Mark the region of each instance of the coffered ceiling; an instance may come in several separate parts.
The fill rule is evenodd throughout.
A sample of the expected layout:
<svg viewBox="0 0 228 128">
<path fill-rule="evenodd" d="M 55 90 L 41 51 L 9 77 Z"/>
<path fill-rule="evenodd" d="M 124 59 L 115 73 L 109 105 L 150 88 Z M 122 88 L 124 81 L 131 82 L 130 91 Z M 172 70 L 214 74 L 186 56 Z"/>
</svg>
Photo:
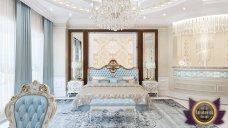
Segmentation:
<svg viewBox="0 0 228 128">
<path fill-rule="evenodd" d="M 140 26 L 170 25 L 173 22 L 185 19 L 208 15 L 224 14 L 228 14 L 228 0 L 139 0 L 140 4 L 140 13 L 138 17 L 137 25 Z M 98 0 L 20 0 L 29 6 L 39 13 L 43 15 L 52 21 L 57 24 L 59 23 L 66 24 L 69 26 L 96 26 L 90 18 L 91 14 L 90 12 L 91 6 L 91 1 L 100 1 Z"/>
</svg>

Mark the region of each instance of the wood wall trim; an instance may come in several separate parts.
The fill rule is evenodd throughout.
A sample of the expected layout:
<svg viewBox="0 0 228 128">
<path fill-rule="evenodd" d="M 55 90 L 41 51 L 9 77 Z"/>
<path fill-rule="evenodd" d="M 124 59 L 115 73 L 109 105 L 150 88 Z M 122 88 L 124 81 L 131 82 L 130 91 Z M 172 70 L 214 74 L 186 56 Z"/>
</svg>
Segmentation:
<svg viewBox="0 0 228 128">
<path fill-rule="evenodd" d="M 99 29 L 68 29 L 68 37 L 66 54 L 66 58 L 67 66 L 66 64 L 67 69 L 66 74 L 66 79 L 67 81 L 71 80 L 71 33 L 74 32 L 82 32 L 83 34 L 83 75 L 85 85 L 87 82 L 87 73 L 89 57 L 89 32 L 114 32 L 114 31 Z M 156 29 L 126 29 L 128 30 L 116 31 L 119 32 L 136 32 L 138 37 L 137 36 L 138 40 L 137 46 L 138 48 L 138 60 L 139 78 L 139 82 L 141 85 L 143 78 L 143 32 L 154 32 L 155 34 L 155 62 L 156 66 L 155 73 L 155 80 L 159 81 L 158 80 L 158 30 Z"/>
<path fill-rule="evenodd" d="M 137 36 L 138 36 L 137 39 L 138 37 L 138 42 L 137 46 L 138 50 L 138 62 L 139 76 L 139 84 L 142 84 L 143 76 L 143 31 L 138 31 Z"/>
<path fill-rule="evenodd" d="M 87 84 L 87 75 L 88 71 L 87 73 L 88 66 L 89 56 L 89 41 L 88 37 L 89 39 L 88 33 L 89 35 L 88 31 L 84 31 L 83 34 L 83 44 L 84 42 L 83 47 L 83 74 L 84 84 Z"/>
<path fill-rule="evenodd" d="M 155 80 L 158 81 L 158 30 L 155 30 L 155 66 L 156 64 L 155 73 Z"/>
</svg>

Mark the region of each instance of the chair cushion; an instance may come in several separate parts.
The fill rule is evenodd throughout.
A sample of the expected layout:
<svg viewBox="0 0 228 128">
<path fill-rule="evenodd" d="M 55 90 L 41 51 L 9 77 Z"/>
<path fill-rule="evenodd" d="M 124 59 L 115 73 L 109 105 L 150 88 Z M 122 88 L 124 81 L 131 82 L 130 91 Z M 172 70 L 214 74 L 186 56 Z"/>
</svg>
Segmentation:
<svg viewBox="0 0 228 128">
<path fill-rule="evenodd" d="M 17 128 L 42 128 L 42 126 L 45 116 L 47 112 L 48 105 L 48 101 L 47 101 L 46 97 L 39 95 L 27 95 L 21 97 L 16 101 L 15 105 L 14 109 L 15 108 L 14 112 L 16 123 Z"/>
</svg>

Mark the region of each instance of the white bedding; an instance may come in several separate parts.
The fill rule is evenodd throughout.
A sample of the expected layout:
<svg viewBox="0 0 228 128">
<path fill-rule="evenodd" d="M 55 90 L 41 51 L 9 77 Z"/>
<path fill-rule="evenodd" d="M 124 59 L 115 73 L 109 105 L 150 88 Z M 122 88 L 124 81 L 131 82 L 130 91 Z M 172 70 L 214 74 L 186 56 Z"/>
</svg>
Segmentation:
<svg viewBox="0 0 228 128">
<path fill-rule="evenodd" d="M 146 90 L 144 90 L 142 86 L 137 84 L 112 84 L 108 83 L 110 84 L 88 84 L 85 86 L 83 88 L 76 97 L 73 102 L 73 105 L 77 108 L 82 105 L 89 105 L 92 99 L 94 99 L 101 98 L 99 99 L 106 98 L 125 98 L 132 99 L 135 101 L 136 105 L 147 105 L 149 110 L 151 107 L 151 100 Z"/>
</svg>

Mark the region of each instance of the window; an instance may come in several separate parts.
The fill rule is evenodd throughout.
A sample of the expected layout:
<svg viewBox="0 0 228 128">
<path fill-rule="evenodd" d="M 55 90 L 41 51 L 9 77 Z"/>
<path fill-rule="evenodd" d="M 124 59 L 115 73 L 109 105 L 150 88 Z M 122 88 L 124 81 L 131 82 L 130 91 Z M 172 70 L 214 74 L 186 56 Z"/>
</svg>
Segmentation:
<svg viewBox="0 0 228 128">
<path fill-rule="evenodd" d="M 14 92 L 14 85 L 15 65 L 15 54 L 16 34 L 16 30 L 15 11 L 15 0 L 1 0 L 0 7 L 0 40 L 1 38 L 0 45 L 0 121 L 5 118 L 4 117 L 4 109 L 6 104 L 10 99 Z"/>
<path fill-rule="evenodd" d="M 31 49 L 32 55 L 32 80 L 38 80 L 41 84 L 43 81 L 43 59 L 44 41 L 43 23 L 43 21 L 42 16 L 37 13 L 34 11 L 32 11 L 31 16 L 31 45 L 32 51 Z"/>
</svg>

